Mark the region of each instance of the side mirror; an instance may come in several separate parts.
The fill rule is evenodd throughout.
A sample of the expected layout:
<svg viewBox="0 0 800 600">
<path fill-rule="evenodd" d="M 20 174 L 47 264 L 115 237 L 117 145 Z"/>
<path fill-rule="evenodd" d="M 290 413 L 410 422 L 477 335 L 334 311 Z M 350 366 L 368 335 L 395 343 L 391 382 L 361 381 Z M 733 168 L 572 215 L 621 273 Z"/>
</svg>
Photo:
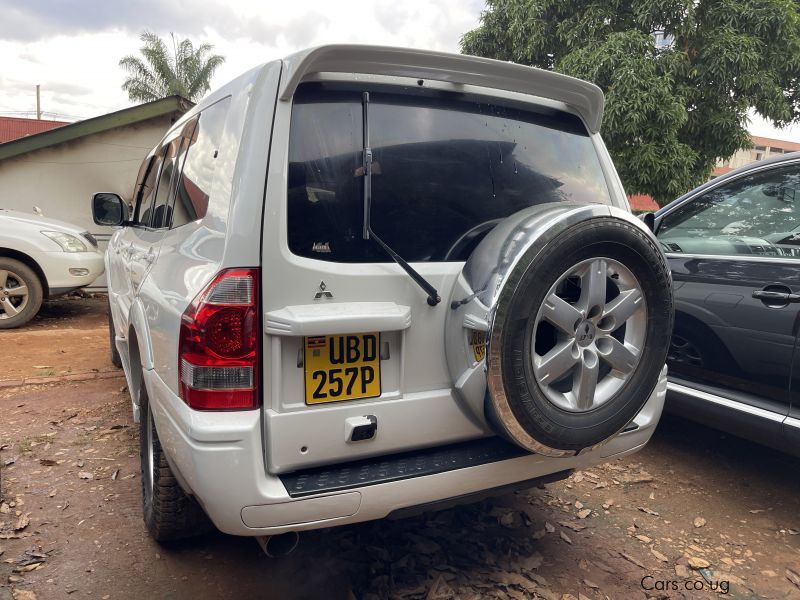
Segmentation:
<svg viewBox="0 0 800 600">
<path fill-rule="evenodd" d="M 117 226 L 121 225 L 128 220 L 129 214 L 127 205 L 120 196 L 114 193 L 95 193 L 92 197 L 92 212 L 94 223 L 98 225 L 109 226 Z"/>
<path fill-rule="evenodd" d="M 655 221 L 655 214 L 651 212 L 647 212 L 639 215 L 638 214 L 638 218 L 643 221 L 652 232 L 655 233 L 656 224 Z"/>
</svg>

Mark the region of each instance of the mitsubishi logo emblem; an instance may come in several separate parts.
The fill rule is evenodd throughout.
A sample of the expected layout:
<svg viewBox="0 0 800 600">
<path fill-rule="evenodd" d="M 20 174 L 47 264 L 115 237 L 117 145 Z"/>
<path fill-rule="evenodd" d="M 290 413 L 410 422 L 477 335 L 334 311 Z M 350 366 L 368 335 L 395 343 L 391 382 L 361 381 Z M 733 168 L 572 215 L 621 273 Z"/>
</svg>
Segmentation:
<svg viewBox="0 0 800 600">
<path fill-rule="evenodd" d="M 324 298 L 333 299 L 333 294 L 327 290 L 327 286 L 324 281 L 321 281 L 318 287 L 318 291 L 315 293 L 314 300 L 318 300 Z"/>
<path fill-rule="evenodd" d="M 590 321 L 584 321 L 578 325 L 575 335 L 575 339 L 580 346 L 587 346 L 592 342 L 596 334 L 595 326 Z"/>
</svg>

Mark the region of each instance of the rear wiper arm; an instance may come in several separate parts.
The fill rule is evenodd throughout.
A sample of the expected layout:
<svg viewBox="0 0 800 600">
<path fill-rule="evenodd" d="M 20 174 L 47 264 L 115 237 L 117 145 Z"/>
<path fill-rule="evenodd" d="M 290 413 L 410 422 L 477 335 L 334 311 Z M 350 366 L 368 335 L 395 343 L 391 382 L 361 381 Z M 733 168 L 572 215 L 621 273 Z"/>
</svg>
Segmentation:
<svg viewBox="0 0 800 600">
<path fill-rule="evenodd" d="M 373 157 L 369 139 L 369 121 L 368 117 L 369 101 L 369 92 L 363 92 L 363 158 L 364 186 L 363 227 L 362 236 L 364 240 L 373 239 L 427 294 L 427 303 L 431 306 L 435 306 L 440 303 L 441 299 L 435 287 L 420 274 L 406 261 L 375 234 L 371 227 L 372 171 Z"/>
</svg>

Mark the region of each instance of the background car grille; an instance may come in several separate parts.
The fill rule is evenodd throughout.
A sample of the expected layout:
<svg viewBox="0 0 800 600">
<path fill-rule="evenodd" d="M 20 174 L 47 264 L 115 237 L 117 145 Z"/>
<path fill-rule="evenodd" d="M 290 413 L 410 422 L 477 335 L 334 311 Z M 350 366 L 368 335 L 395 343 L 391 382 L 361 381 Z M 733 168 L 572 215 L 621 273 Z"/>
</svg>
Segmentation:
<svg viewBox="0 0 800 600">
<path fill-rule="evenodd" d="M 98 244 L 97 240 L 91 233 L 87 232 L 82 232 L 81 235 L 83 237 L 95 248 L 97 248 Z"/>
</svg>

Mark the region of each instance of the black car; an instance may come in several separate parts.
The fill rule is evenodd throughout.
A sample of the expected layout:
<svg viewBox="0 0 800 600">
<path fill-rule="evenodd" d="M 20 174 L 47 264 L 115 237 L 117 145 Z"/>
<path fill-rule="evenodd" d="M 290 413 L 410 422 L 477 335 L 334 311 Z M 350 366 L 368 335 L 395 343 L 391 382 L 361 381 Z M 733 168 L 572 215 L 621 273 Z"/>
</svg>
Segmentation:
<svg viewBox="0 0 800 600">
<path fill-rule="evenodd" d="M 800 456 L 800 236 L 800 153 L 792 153 L 751 164 L 712 180 L 682 196 L 654 214 L 653 228 L 670 262 L 674 282 L 676 319 L 668 361 L 669 373 L 667 409 L 694 420 Z"/>
</svg>

